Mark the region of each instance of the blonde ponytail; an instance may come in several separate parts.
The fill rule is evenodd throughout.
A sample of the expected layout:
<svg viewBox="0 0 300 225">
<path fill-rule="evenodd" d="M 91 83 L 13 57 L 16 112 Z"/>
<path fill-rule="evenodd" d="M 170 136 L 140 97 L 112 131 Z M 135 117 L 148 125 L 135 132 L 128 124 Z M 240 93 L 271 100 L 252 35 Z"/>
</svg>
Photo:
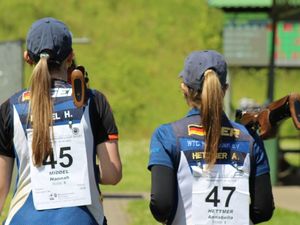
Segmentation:
<svg viewBox="0 0 300 225">
<path fill-rule="evenodd" d="M 52 152 L 51 146 L 50 131 L 49 127 L 52 126 L 53 121 L 52 118 L 52 113 L 51 86 L 51 77 L 48 69 L 47 60 L 49 56 L 46 54 L 41 55 L 40 61 L 36 64 L 31 77 L 30 90 L 30 96 L 29 119 L 31 117 L 31 122 L 33 130 L 32 149 L 33 162 L 35 166 L 41 166 L 43 162 Z"/>
<path fill-rule="evenodd" d="M 205 71 L 204 76 L 204 80 L 202 88 L 201 99 L 200 103 L 202 123 L 205 131 L 205 150 L 206 160 L 210 167 L 216 163 L 217 157 L 218 147 L 221 135 L 221 122 L 223 110 L 223 104 L 224 92 L 218 77 L 214 70 L 208 69 L 210 70 Z"/>
</svg>

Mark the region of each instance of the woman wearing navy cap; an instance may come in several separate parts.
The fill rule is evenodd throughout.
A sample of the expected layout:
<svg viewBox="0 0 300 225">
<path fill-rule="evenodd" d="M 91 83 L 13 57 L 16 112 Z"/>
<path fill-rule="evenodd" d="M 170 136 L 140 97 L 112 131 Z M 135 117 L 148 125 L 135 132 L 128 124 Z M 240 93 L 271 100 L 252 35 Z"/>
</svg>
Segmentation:
<svg viewBox="0 0 300 225">
<path fill-rule="evenodd" d="M 148 168 L 151 172 L 152 180 L 150 209 L 155 219 L 163 224 L 182 225 L 208 225 L 212 224 L 245 225 L 269 220 L 273 214 L 274 206 L 269 171 L 268 159 L 262 142 L 256 134 L 250 134 L 244 126 L 229 120 L 223 111 L 223 99 L 228 85 L 226 84 L 227 66 L 222 55 L 215 51 L 194 51 L 187 57 L 184 68 L 180 75 L 182 79 L 181 88 L 187 102 L 191 109 L 186 117 L 175 122 L 163 125 L 156 129 L 151 139 L 150 152 L 150 158 Z"/>
<path fill-rule="evenodd" d="M 72 96 L 72 86 L 67 82 L 68 76 L 68 69 L 71 65 L 74 55 L 72 49 L 72 38 L 70 32 L 65 24 L 53 18 L 43 18 L 32 24 L 27 36 L 27 49 L 24 53 L 24 60 L 33 66 L 30 87 L 15 94 L 0 106 L 0 211 L 1 211 L 10 188 L 14 159 L 17 167 L 17 179 L 14 195 L 11 201 L 9 212 L 5 221 L 4 225 L 72 225 L 76 224 L 85 225 L 106 224 L 98 184 L 117 184 L 122 178 L 122 167 L 118 149 L 118 132 L 110 106 L 103 94 L 95 90 L 88 89 L 87 93 L 88 97 L 87 104 L 78 109 L 74 104 Z M 100 163 L 99 170 L 96 165 L 96 156 Z"/>
</svg>

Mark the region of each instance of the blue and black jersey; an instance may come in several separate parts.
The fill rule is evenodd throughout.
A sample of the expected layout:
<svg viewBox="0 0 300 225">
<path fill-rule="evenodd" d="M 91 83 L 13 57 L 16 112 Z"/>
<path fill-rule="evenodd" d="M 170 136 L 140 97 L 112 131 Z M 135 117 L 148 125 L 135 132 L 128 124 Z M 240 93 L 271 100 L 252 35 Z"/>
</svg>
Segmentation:
<svg viewBox="0 0 300 225">
<path fill-rule="evenodd" d="M 91 197 L 92 201 L 91 205 L 74 207 L 70 207 L 42 210 L 36 210 L 33 203 L 30 174 L 29 153 L 27 142 L 27 129 L 31 127 L 28 118 L 28 111 L 30 96 L 30 92 L 23 90 L 14 95 L 1 105 L 0 112 L 0 154 L 6 156 L 15 158 L 17 169 L 17 177 L 15 191 L 10 205 L 10 209 L 4 225 L 18 225 L 22 224 L 31 225 L 50 225 L 54 224 L 59 225 L 90 224 L 88 225 L 104 224 L 105 220 L 98 183 L 99 183 L 99 176 L 97 172 L 96 159 L 96 146 L 101 143 L 118 138 L 118 130 L 109 103 L 103 94 L 95 90 L 88 89 L 88 101 L 87 105 L 81 108 L 76 108 L 73 102 L 71 85 L 66 82 L 59 80 L 54 80 L 52 91 L 53 107 L 53 127 L 58 126 L 82 123 L 85 133 L 86 152 L 88 164 L 88 172 Z"/>
<path fill-rule="evenodd" d="M 204 149 L 205 143 L 204 139 L 205 135 L 205 131 L 201 123 L 200 112 L 196 109 L 192 109 L 186 117 L 175 122 L 162 125 L 155 130 L 152 137 L 150 147 L 150 155 L 148 169 L 152 171 L 152 183 L 151 202 L 150 206 L 152 213 L 158 221 L 170 224 L 191 224 L 192 212 L 192 205 L 201 203 L 192 202 L 192 192 L 194 167 L 202 169 L 205 164 L 205 154 Z M 260 177 L 265 174 L 269 174 L 269 168 L 268 159 L 262 141 L 254 134 L 250 134 L 243 125 L 230 121 L 224 113 L 222 119 L 221 137 L 215 167 L 222 165 L 228 165 L 229 168 L 236 168 L 236 172 L 248 173 L 250 177 L 249 179 L 250 193 L 252 200 L 251 204 L 255 204 L 256 199 L 254 199 L 256 192 L 255 188 L 256 177 Z M 272 193 L 270 193 L 271 203 L 271 213 L 273 209 Z M 250 207 L 250 215 L 252 215 L 253 208 Z M 226 173 L 221 175 L 226 178 Z"/>
<path fill-rule="evenodd" d="M 165 124 L 156 129 L 151 139 L 150 154 L 148 169 L 153 165 L 163 165 L 174 169 L 179 162 L 180 150 L 184 152 L 189 162 L 190 166 L 200 160 L 203 161 L 203 157 L 196 160 L 191 160 L 191 153 L 204 150 L 204 132 L 203 127 L 199 126 L 200 121 L 199 110 L 193 109 L 188 113 L 187 117 L 174 123 Z M 254 139 L 243 125 L 228 120 L 224 114 L 223 118 L 222 129 L 222 134 L 220 146 L 220 151 L 233 153 L 244 154 L 251 150 L 255 163 L 252 168 L 252 169 L 256 176 L 269 172 L 269 166 L 263 143 L 258 138 Z M 228 163 L 237 163 L 238 161 L 231 161 Z M 230 160 L 229 156 L 226 160 Z"/>
</svg>

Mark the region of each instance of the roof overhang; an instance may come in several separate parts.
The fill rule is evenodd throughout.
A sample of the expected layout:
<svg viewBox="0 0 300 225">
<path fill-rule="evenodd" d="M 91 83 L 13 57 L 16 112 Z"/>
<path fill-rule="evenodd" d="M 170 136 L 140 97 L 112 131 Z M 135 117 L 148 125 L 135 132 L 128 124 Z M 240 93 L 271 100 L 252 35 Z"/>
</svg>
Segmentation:
<svg viewBox="0 0 300 225">
<path fill-rule="evenodd" d="M 295 20 L 299 20 L 300 16 L 300 0 L 208 0 L 208 4 L 211 6 L 222 9 L 224 11 L 230 13 L 234 13 L 263 12 L 268 13 L 271 17 L 275 17 L 279 20 L 290 19 Z"/>
</svg>

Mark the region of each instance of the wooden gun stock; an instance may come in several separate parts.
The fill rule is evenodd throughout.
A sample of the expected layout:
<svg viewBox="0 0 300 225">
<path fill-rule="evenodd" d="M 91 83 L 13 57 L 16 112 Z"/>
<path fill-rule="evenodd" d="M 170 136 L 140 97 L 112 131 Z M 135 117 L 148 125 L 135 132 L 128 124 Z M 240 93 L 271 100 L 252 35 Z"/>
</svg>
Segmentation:
<svg viewBox="0 0 300 225">
<path fill-rule="evenodd" d="M 300 130 L 300 95 L 297 93 L 293 93 L 278 100 L 271 103 L 266 107 L 261 109 L 256 112 L 239 112 L 236 117 L 237 117 L 237 121 L 241 123 L 247 127 L 253 130 L 258 130 L 260 135 L 263 139 L 267 139 L 276 136 L 278 129 L 278 125 L 284 120 L 290 117 L 292 117 L 294 124 L 296 129 Z"/>
<path fill-rule="evenodd" d="M 78 108 L 82 107 L 86 104 L 87 98 L 87 93 L 86 95 L 87 90 L 85 78 L 84 73 L 85 75 L 85 70 L 83 66 L 78 66 L 77 68 L 72 71 L 71 75 L 72 93 L 74 103 Z"/>
<path fill-rule="evenodd" d="M 296 93 L 295 93 L 291 95 L 289 99 L 289 103 L 291 116 L 293 120 L 293 122 L 295 126 L 299 131 L 300 127 L 300 94 Z"/>
</svg>

